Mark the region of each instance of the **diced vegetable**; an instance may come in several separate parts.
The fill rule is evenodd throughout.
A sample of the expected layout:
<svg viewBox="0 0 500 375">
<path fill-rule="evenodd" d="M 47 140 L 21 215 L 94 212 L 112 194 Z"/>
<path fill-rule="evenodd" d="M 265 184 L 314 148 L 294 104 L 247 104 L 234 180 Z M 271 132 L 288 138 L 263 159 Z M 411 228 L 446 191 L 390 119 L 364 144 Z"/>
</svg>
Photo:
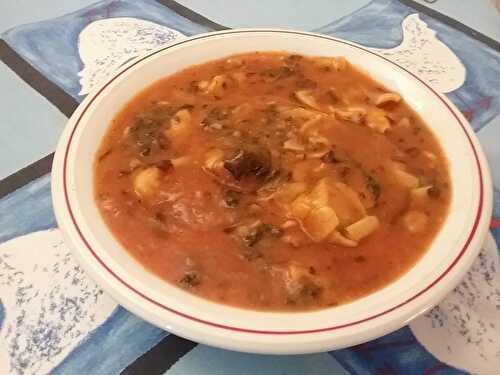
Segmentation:
<svg viewBox="0 0 500 375">
<path fill-rule="evenodd" d="M 371 108 L 367 113 L 365 122 L 368 127 L 380 133 L 384 133 L 388 129 L 390 128 L 390 123 L 385 111 L 381 109 L 375 108 Z"/>
<path fill-rule="evenodd" d="M 337 226 L 340 223 L 333 209 L 327 206 L 322 207 L 313 209 L 302 222 L 303 227 L 306 232 L 311 238 L 314 242 L 320 242 L 326 238 Z"/>
<path fill-rule="evenodd" d="M 378 218 L 375 216 L 365 216 L 365 217 L 354 223 L 346 227 L 345 231 L 348 237 L 353 240 L 358 242 L 362 239 L 376 231 L 380 224 Z"/>
<path fill-rule="evenodd" d="M 184 143 L 187 141 L 191 133 L 191 127 L 190 129 L 191 120 L 191 116 L 190 111 L 186 109 L 182 109 L 175 114 L 171 119 L 169 125 L 164 132 L 165 137 L 173 143 L 175 144 Z"/>
<path fill-rule="evenodd" d="M 428 220 L 427 216 L 423 213 L 419 211 L 408 211 L 403 217 L 403 223 L 408 230 L 412 233 L 419 233 L 425 230 Z"/>
<path fill-rule="evenodd" d="M 160 179 L 162 174 L 161 170 L 157 167 L 153 166 L 142 170 L 136 174 L 133 180 L 133 184 L 134 190 L 136 194 L 142 197 L 149 197 L 156 192 L 160 185 Z"/>
</svg>

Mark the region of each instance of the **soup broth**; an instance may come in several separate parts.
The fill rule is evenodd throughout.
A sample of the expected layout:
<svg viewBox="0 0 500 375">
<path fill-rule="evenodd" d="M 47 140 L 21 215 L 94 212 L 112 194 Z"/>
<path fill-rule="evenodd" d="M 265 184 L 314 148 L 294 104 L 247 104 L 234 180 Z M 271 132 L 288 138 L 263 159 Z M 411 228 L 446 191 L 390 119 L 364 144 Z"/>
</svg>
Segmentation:
<svg viewBox="0 0 500 375">
<path fill-rule="evenodd" d="M 257 52 L 233 56 L 191 67 L 158 81 L 131 100 L 112 121 L 95 160 L 95 199 L 105 222 L 119 242 L 146 268 L 164 280 L 210 300 L 248 309 L 297 311 L 324 308 L 348 302 L 380 289 L 406 272 L 425 252 L 446 218 L 451 192 L 446 158 L 432 132 L 398 94 L 390 91 L 340 57 L 309 57 L 278 52 Z"/>
</svg>

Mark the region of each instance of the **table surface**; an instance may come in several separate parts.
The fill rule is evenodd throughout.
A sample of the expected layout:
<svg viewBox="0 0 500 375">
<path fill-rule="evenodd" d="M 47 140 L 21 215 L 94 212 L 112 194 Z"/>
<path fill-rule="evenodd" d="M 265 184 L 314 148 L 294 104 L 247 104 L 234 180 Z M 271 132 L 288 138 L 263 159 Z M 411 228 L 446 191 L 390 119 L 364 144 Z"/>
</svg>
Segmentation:
<svg viewBox="0 0 500 375">
<path fill-rule="evenodd" d="M 0 114 L 0 180 L 53 152 L 55 148 L 57 139 L 67 120 L 61 112 L 17 76 L 4 64 L 0 61 Z M 228 1 L 224 0 L 177 0 L 183 5 L 220 24 L 230 27 L 277 27 L 307 30 L 313 30 L 350 13 L 367 4 L 370 0 L 317 0 L 313 2 L 294 0 L 256 0 L 252 2 L 239 0 Z M 90 0 L 0 0 L 0 33 L 8 29 L 19 25 L 55 17 L 80 9 L 95 2 Z M 441 13 L 479 32 L 496 41 L 500 40 L 500 14 L 489 0 L 462 1 L 450 0 L 438 0 L 432 3 L 421 0 L 417 2 Z M 209 357 L 211 348 L 201 347 L 193 356 L 194 360 L 182 367 L 177 369 L 179 374 L 187 372 L 196 373 L 196 366 L 204 366 L 208 364 L 196 362 L 196 354 L 202 359 Z M 497 145 L 497 140 L 485 132 L 479 136 L 482 144 L 489 154 L 500 157 L 500 149 Z M 242 354 L 230 358 L 225 365 L 229 367 L 233 366 L 233 362 L 240 362 L 235 368 L 241 368 L 241 363 L 248 362 L 250 367 L 254 364 L 252 355 Z M 335 373 L 344 374 L 345 370 L 334 363 L 323 364 L 323 357 L 309 359 L 316 361 L 318 368 L 336 369 Z M 262 369 L 282 360 L 282 357 L 268 357 L 260 362 Z M 494 179 L 500 183 L 500 168 L 493 172 Z M 283 366 L 293 367 L 295 362 L 288 359 L 283 361 Z M 500 125 L 500 116 L 493 120 Z"/>
<path fill-rule="evenodd" d="M 9 95 L 2 95 L 0 129 L 3 135 L 0 139 L 0 179 L 4 178 L 12 173 L 54 151 L 56 141 L 67 119 L 41 96 L 21 80 L 2 63 L 0 63 L 0 87 L 2 92 Z M 312 30 L 352 12 L 369 2 L 369 0 L 317 0 L 310 2 L 295 0 L 265 0 L 249 1 L 235 0 L 228 2 L 224 0 L 180 0 L 178 2 L 216 22 L 231 27 L 251 27 L 268 26 Z M 0 32 L 19 25 L 50 18 L 82 8 L 95 2 L 91 0 L 0 0 Z M 500 40 L 500 15 L 489 0 L 464 1 L 446 0 L 439 0 L 432 4 L 422 0 L 418 2 L 438 11 L 496 40 Z M 32 124 L 32 126 L 17 126 L 20 124 Z"/>
</svg>

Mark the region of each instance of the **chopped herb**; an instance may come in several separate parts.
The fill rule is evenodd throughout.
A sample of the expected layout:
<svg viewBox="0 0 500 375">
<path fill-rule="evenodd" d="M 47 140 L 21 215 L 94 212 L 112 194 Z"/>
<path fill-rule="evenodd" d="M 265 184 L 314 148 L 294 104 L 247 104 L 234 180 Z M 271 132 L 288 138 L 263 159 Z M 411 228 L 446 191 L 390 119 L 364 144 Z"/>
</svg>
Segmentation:
<svg viewBox="0 0 500 375">
<path fill-rule="evenodd" d="M 257 149 L 253 150 L 245 149 L 238 149 L 232 158 L 224 162 L 224 168 L 230 172 L 237 181 L 244 177 L 252 175 L 258 177 L 267 177 L 271 171 L 271 165 L 270 154 L 267 149 Z"/>
<path fill-rule="evenodd" d="M 156 212 L 154 216 L 155 219 L 163 223 L 166 221 L 166 215 L 162 212 Z"/>
<path fill-rule="evenodd" d="M 331 103 L 337 103 L 339 100 L 339 98 L 336 92 L 333 88 L 330 88 L 327 92 L 328 97 Z"/>
<path fill-rule="evenodd" d="M 260 76 L 273 79 L 276 80 L 287 78 L 295 74 L 295 70 L 291 67 L 286 65 L 285 66 L 281 66 L 277 68 L 275 68 L 267 69 L 259 73 Z"/>
<path fill-rule="evenodd" d="M 185 104 L 181 106 L 177 109 L 180 110 L 184 110 L 182 109 L 190 110 L 194 109 L 195 106 L 191 104 Z"/>
<path fill-rule="evenodd" d="M 179 282 L 183 287 L 190 288 L 200 285 L 201 281 L 201 280 L 200 276 L 198 272 L 193 270 L 189 270 L 191 271 L 187 271 L 179 281 Z"/>
<path fill-rule="evenodd" d="M 263 237 L 263 233 L 264 234 L 261 230 L 257 229 L 243 238 L 243 241 L 247 247 L 252 247 L 258 243 Z"/>
<path fill-rule="evenodd" d="M 227 227 L 223 228 L 223 232 L 227 234 L 233 233 L 236 229 L 238 227 L 234 226 L 229 226 L 231 227 Z"/>
<path fill-rule="evenodd" d="M 417 157 L 420 153 L 420 149 L 416 147 L 412 147 L 405 150 L 405 151 L 409 156 L 413 158 Z"/>
<path fill-rule="evenodd" d="M 98 162 L 100 162 L 107 158 L 112 152 L 113 151 L 112 148 L 110 148 L 98 157 Z"/>
<path fill-rule="evenodd" d="M 340 161 L 336 158 L 335 153 L 333 150 L 331 150 L 329 151 L 321 157 L 321 161 L 325 163 L 337 163 Z"/>
<path fill-rule="evenodd" d="M 331 163 L 333 164 L 342 162 L 346 162 L 350 160 L 347 154 L 347 152 L 339 148 L 334 146 L 333 148 L 321 157 L 321 161 L 325 163 Z"/>
<path fill-rule="evenodd" d="M 282 237 L 284 233 L 282 228 L 272 224 L 263 224 L 259 226 L 259 230 L 264 234 L 268 234 L 272 236 L 273 237 L 278 238 Z"/>
<path fill-rule="evenodd" d="M 295 63 L 303 58 L 303 56 L 298 54 L 292 54 L 286 57 L 286 61 L 289 62 Z"/>
<path fill-rule="evenodd" d="M 254 261 L 262 257 L 263 256 L 261 252 L 253 248 L 246 248 L 242 253 L 242 258 L 248 261 Z"/>
<path fill-rule="evenodd" d="M 342 178 L 346 178 L 351 172 L 351 167 L 347 166 L 342 166 L 340 169 L 340 174 Z"/>
<path fill-rule="evenodd" d="M 441 191 L 438 187 L 434 186 L 431 186 L 427 191 L 428 196 L 434 199 L 436 199 L 440 197 Z"/>
<path fill-rule="evenodd" d="M 232 208 L 236 207 L 239 203 L 241 199 L 241 193 L 238 192 L 233 190 L 228 190 L 224 191 L 223 196 L 224 202 L 227 207 Z"/>
<path fill-rule="evenodd" d="M 367 188 L 373 196 L 375 201 L 376 202 L 377 202 L 380 196 L 381 192 L 381 186 L 377 180 L 371 175 L 365 172 L 364 176 L 366 181 Z"/>
<path fill-rule="evenodd" d="M 206 116 L 201 122 L 202 128 L 214 128 L 212 129 L 222 128 L 223 122 L 227 120 L 230 115 L 227 109 L 222 108 L 217 106 L 211 109 Z"/>
</svg>

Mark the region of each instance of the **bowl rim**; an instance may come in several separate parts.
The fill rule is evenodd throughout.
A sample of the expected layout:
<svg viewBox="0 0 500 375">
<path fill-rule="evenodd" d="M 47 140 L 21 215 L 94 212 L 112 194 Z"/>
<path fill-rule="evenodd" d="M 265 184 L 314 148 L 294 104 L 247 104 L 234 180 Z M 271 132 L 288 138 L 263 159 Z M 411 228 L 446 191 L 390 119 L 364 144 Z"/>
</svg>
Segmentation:
<svg viewBox="0 0 500 375">
<path fill-rule="evenodd" d="M 491 192 L 488 188 L 491 184 L 485 157 L 468 123 L 448 99 L 434 89 L 416 75 L 392 61 L 355 43 L 321 34 L 298 31 L 269 28 L 260 28 L 256 29 L 234 29 L 197 35 L 166 46 L 161 47 L 145 55 L 133 60 L 114 74 L 96 90 L 90 94 L 81 104 L 82 109 L 75 112 L 76 118 L 72 117 L 69 121 L 71 125 L 71 131 L 68 137 L 63 136 L 57 150 L 59 157 L 54 158 L 54 171 L 59 171 L 62 167 L 62 184 L 64 196 L 64 208 L 69 215 L 72 224 L 82 242 L 95 259 L 107 272 L 124 286 L 141 298 L 171 313 L 198 323 L 225 330 L 262 335 L 298 335 L 332 331 L 353 326 L 376 319 L 408 304 L 425 294 L 444 279 L 459 262 L 470 247 L 472 241 L 480 235 L 484 237 L 487 230 L 484 221 L 489 219 L 488 213 L 491 209 Z M 253 33 L 251 32 L 265 32 L 309 36 L 335 41 L 363 51 L 387 62 L 397 69 L 403 70 L 434 94 L 435 98 L 441 102 L 453 116 L 462 130 L 472 150 L 479 178 L 479 200 L 472 227 L 463 246 L 455 257 L 441 274 L 407 299 L 376 314 L 355 321 L 340 325 L 306 330 L 259 330 L 222 324 L 202 319 L 182 312 L 166 305 L 144 294 L 118 275 L 100 258 L 82 232 L 75 218 L 68 194 L 68 155 L 75 132 L 86 112 L 91 108 L 93 103 L 106 88 L 116 79 L 136 65 L 153 56 L 175 46 L 210 37 L 223 34 Z M 58 215 L 58 211 L 62 209 L 57 192 L 53 184 L 53 198 L 55 202 L 56 216 L 60 225 L 64 229 L 62 214 Z M 56 174 L 55 182 L 60 176 Z M 62 160 L 62 166 L 57 164 Z"/>
</svg>

